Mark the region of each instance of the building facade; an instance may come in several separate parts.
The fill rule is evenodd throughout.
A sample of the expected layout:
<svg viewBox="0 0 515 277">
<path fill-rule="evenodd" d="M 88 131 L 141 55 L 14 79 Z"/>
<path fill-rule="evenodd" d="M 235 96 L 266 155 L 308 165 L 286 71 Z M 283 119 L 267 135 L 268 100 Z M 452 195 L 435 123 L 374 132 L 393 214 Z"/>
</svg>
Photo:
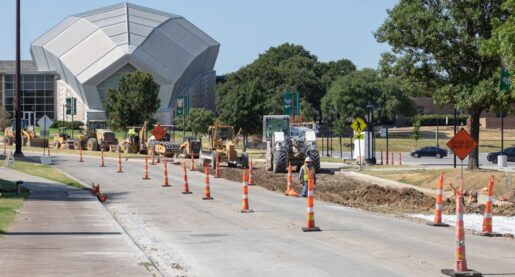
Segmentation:
<svg viewBox="0 0 515 277">
<path fill-rule="evenodd" d="M 31 44 L 32 61 L 24 61 L 26 69 L 22 67 L 22 110 L 35 109 L 36 119 L 45 114 L 54 119 L 74 120 L 106 120 L 105 103 L 108 89 L 117 88 L 120 77 L 136 70 L 150 73 L 159 86 L 159 96 L 161 105 L 155 116 L 161 124 L 170 124 L 173 120 L 177 96 L 189 96 L 191 107 L 200 107 L 215 110 L 214 94 L 216 78 L 214 68 L 220 44 L 181 16 L 172 14 L 127 3 L 123 3 L 71 16 L 62 21 Z M 2 104 L 8 111 L 12 111 L 13 105 L 14 79 L 11 61 L 0 62 L 0 74 L 2 81 Z"/>
</svg>

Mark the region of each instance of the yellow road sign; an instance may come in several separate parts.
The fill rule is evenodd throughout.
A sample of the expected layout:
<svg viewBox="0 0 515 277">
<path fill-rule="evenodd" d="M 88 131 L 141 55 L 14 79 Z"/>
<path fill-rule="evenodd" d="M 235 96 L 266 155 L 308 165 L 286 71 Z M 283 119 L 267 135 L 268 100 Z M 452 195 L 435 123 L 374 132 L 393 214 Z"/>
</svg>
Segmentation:
<svg viewBox="0 0 515 277">
<path fill-rule="evenodd" d="M 363 119 L 359 117 L 358 117 L 352 122 L 351 127 L 356 133 L 361 134 L 362 131 L 366 129 L 367 125 Z"/>
</svg>

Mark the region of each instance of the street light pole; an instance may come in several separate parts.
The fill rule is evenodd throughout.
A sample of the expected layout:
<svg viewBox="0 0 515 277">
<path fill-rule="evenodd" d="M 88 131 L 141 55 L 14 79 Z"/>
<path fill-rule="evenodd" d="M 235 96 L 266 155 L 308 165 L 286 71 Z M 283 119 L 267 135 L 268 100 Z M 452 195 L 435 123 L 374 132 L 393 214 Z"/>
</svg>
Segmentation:
<svg viewBox="0 0 515 277">
<path fill-rule="evenodd" d="M 505 111 L 501 110 L 501 154 L 505 153 L 504 152 L 504 112 Z"/>
<path fill-rule="evenodd" d="M 16 77 L 15 84 L 16 98 L 15 121 L 15 140 L 16 146 L 14 156 L 23 156 L 22 149 L 21 123 L 21 115 L 20 92 L 21 75 L 20 48 L 20 1 L 22 0 L 17 0 L 16 3 Z"/>
</svg>

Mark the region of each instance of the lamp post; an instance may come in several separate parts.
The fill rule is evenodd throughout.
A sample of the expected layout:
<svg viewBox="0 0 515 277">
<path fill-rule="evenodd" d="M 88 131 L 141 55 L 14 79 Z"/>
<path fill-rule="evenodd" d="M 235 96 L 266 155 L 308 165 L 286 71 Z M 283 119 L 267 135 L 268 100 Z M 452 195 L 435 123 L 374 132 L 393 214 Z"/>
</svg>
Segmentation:
<svg viewBox="0 0 515 277">
<path fill-rule="evenodd" d="M 373 143 L 374 138 L 373 127 L 373 111 L 374 107 L 372 103 L 369 101 L 366 107 L 367 116 L 368 134 L 367 147 L 368 153 L 367 157 L 366 162 L 370 164 L 374 164 L 376 163 L 376 159 L 375 159 Z"/>
<path fill-rule="evenodd" d="M 15 143 L 16 143 L 14 156 L 23 156 L 22 147 L 21 124 L 21 114 L 20 95 L 21 75 L 20 38 L 20 1 L 22 0 L 17 0 L 16 3 L 16 66 L 15 89 L 16 98 L 15 115 Z"/>
</svg>

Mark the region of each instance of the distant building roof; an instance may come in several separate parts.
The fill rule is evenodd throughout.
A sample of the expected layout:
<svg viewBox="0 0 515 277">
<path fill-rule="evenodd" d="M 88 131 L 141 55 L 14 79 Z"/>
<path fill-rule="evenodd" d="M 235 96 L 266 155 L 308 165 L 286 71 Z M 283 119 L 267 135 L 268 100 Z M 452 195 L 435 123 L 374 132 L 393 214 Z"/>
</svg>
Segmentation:
<svg viewBox="0 0 515 277">
<path fill-rule="evenodd" d="M 5 61 L 0 61 L 0 72 L 15 71 L 16 69 L 16 62 L 11 60 L 7 61 L 3 60 Z M 21 61 L 21 70 L 24 71 L 35 71 L 37 70 L 36 66 L 34 62 L 30 60 L 26 61 Z"/>
</svg>

